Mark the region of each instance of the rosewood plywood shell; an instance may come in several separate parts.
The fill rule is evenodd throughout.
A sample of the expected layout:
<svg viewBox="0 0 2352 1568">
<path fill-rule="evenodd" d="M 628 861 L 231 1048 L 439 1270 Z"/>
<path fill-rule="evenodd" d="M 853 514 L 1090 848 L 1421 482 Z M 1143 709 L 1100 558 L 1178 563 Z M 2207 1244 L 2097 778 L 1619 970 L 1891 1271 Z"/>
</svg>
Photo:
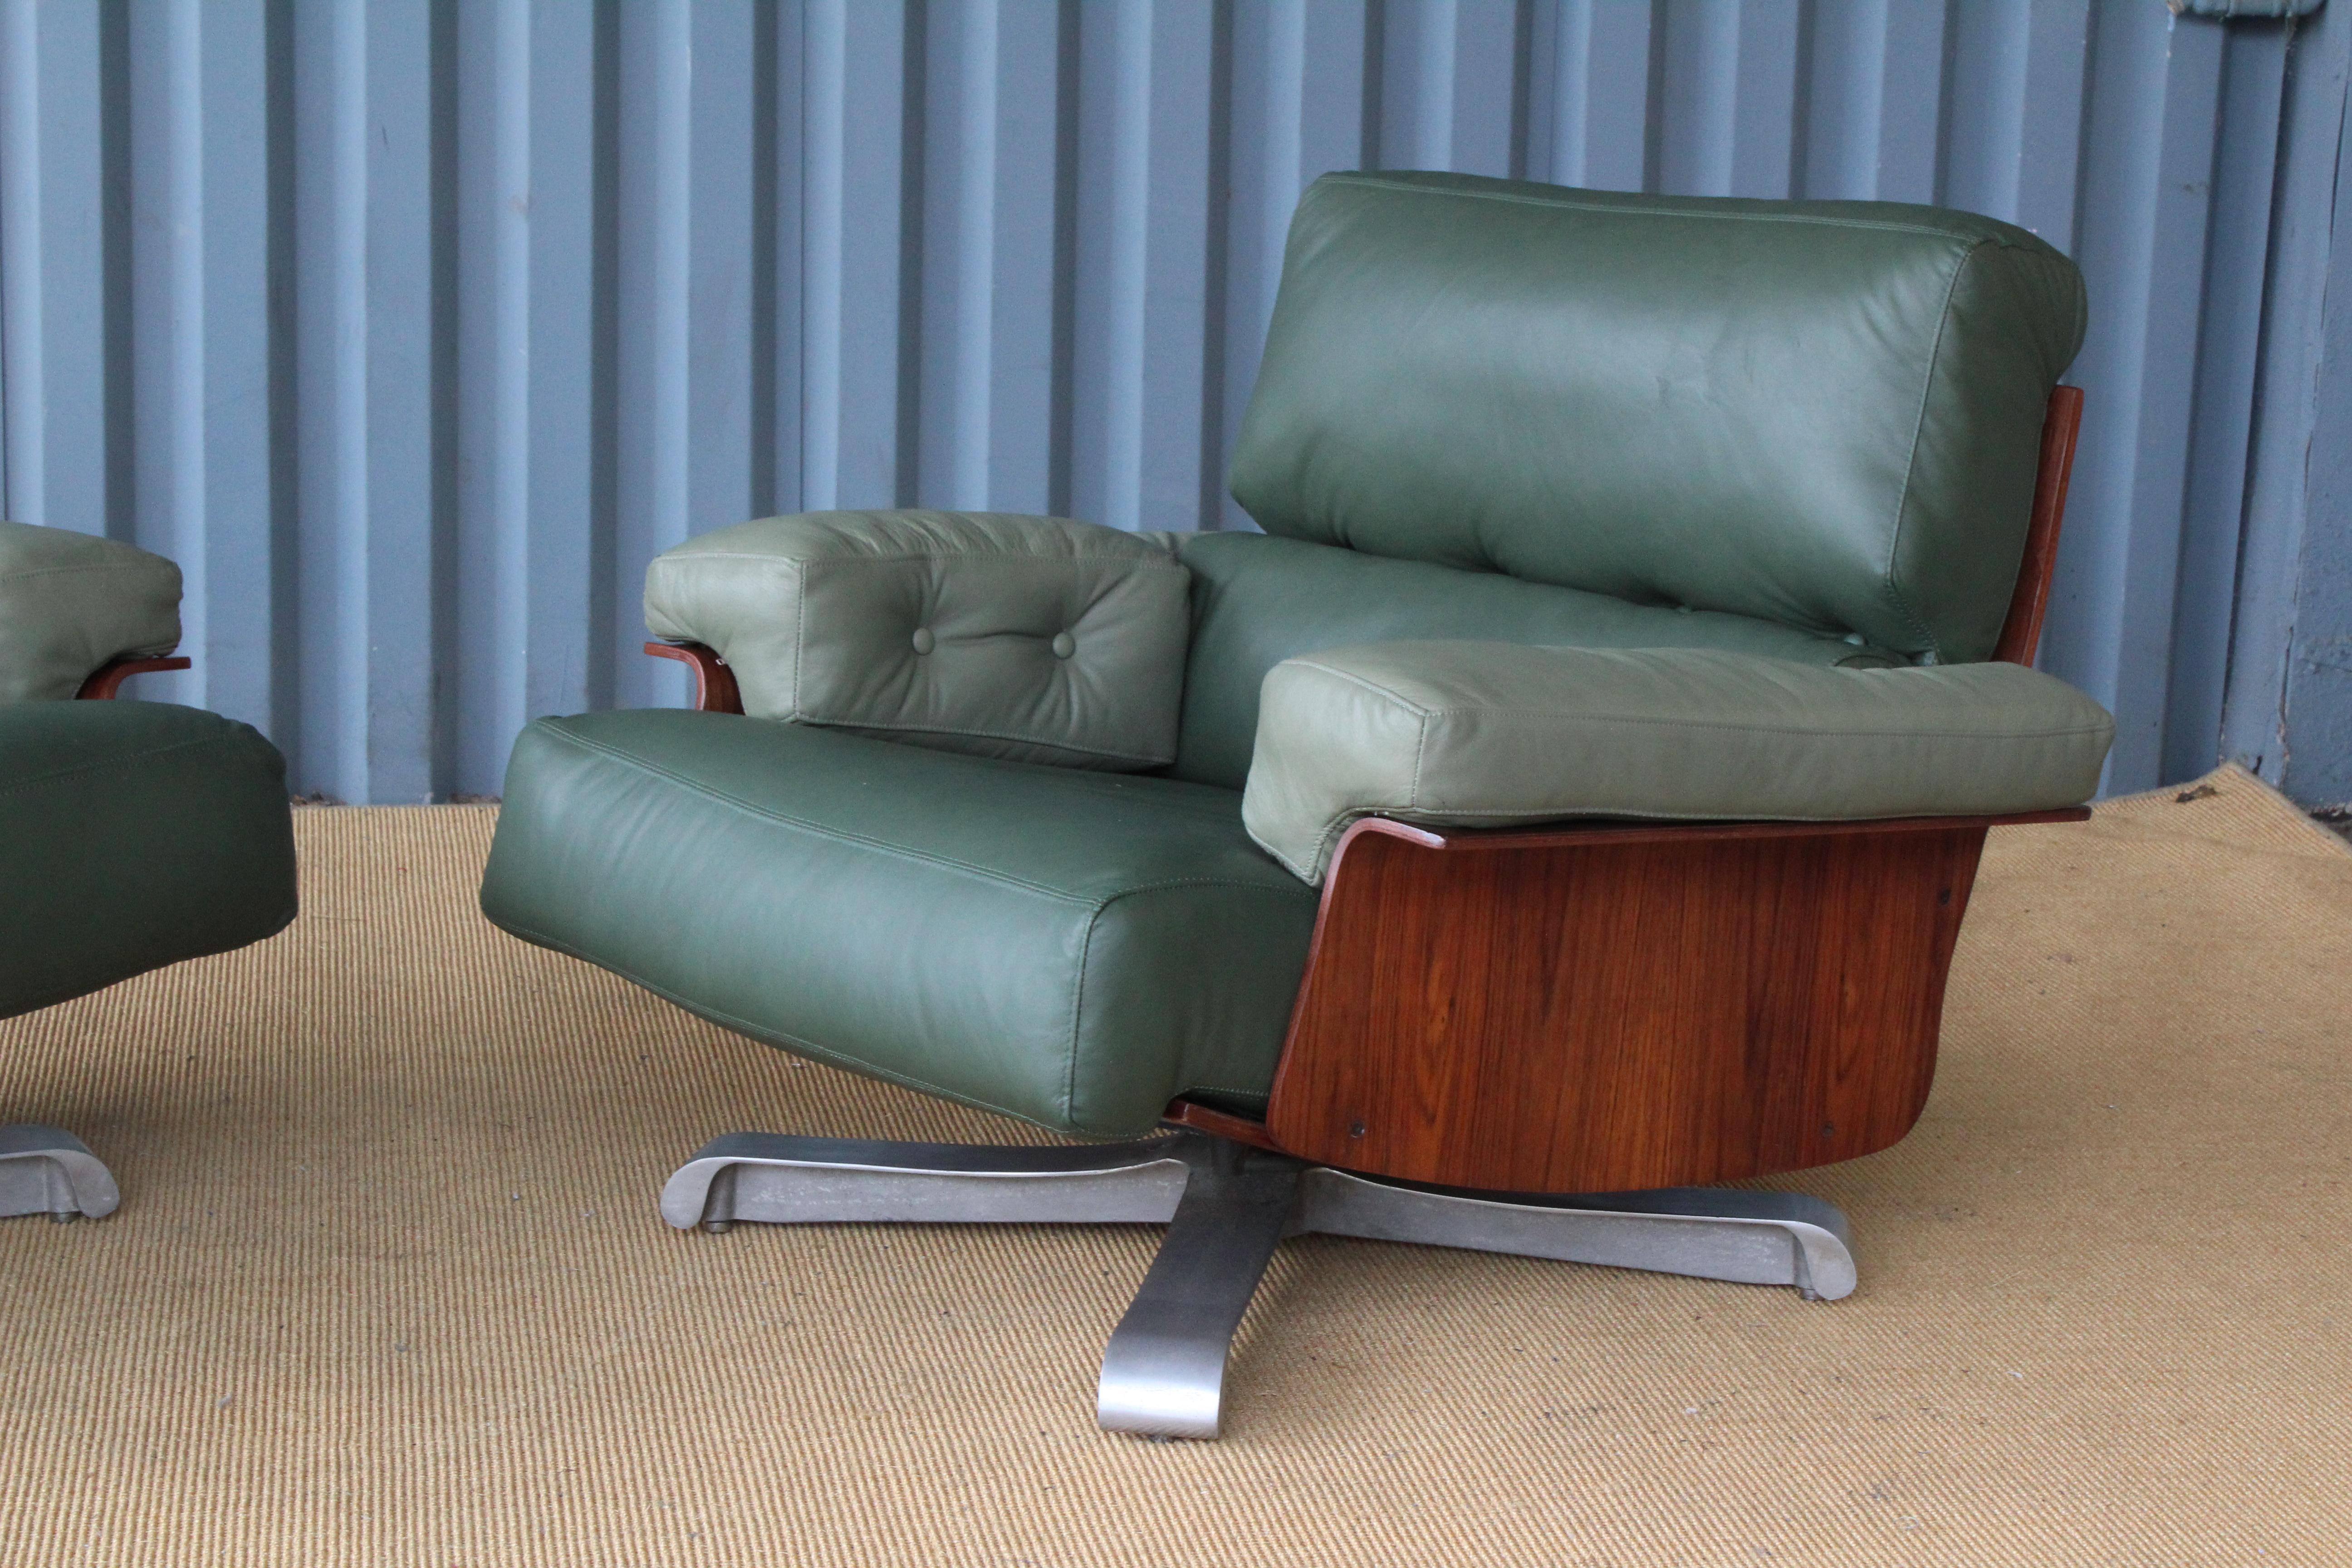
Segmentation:
<svg viewBox="0 0 2352 1568">
<path fill-rule="evenodd" d="M 115 659 L 89 675 L 76 692 L 77 700 L 113 700 L 119 696 L 121 685 L 130 677 L 137 674 L 184 670 L 192 668 L 192 658 L 183 656 L 170 657 L 128 658 Z"/>
<path fill-rule="evenodd" d="M 2047 403 L 2033 500 L 2023 553 L 2010 607 L 1992 658 L 2029 666 L 2033 661 L 2046 609 L 2084 397 L 2079 388 L 2062 386 L 2055 388 Z"/>
<path fill-rule="evenodd" d="M 694 705 L 696 710 L 740 715 L 744 711 L 737 680 L 730 668 L 713 649 L 700 643 L 649 641 L 643 646 L 646 655 L 671 659 L 689 666 L 695 676 Z"/>
<path fill-rule="evenodd" d="M 1730 1180 L 1852 1158 L 1895 1142 L 1916 1121 L 1931 1086 L 1944 984 L 1986 830 L 1979 818 L 1831 826 L 1660 828 L 1439 836 L 1370 818 L 1352 829 L 1333 866 L 1309 966 L 1269 1106 L 1267 1131 L 1289 1152 L 1346 1168 L 1445 1185 L 1548 1193 L 1618 1190 Z"/>
</svg>

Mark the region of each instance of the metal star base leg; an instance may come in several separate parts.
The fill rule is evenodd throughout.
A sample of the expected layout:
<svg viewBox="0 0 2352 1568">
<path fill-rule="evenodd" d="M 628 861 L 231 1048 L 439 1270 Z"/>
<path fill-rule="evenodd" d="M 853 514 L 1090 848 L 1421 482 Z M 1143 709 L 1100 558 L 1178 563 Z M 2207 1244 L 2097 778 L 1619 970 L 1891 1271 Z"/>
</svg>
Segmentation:
<svg viewBox="0 0 2352 1568">
<path fill-rule="evenodd" d="M 1855 1274 L 1844 1217 L 1832 1205 L 1803 1194 L 1697 1188 L 1559 1197 L 1456 1193 L 1367 1178 L 1189 1131 L 1118 1144 L 1025 1148 L 871 1142 L 738 1133 L 715 1139 L 671 1176 L 661 1195 L 662 1216 L 673 1226 L 722 1232 L 736 1223 L 1150 1223 L 1169 1226 L 1157 1258 L 1106 1349 L 1098 1388 L 1097 1422 L 1107 1429 L 1202 1440 L 1218 1436 L 1229 1345 L 1276 1245 L 1286 1236 L 1318 1233 L 1480 1250 L 1794 1288 L 1809 1299 L 1841 1299 L 1854 1289 Z"/>
<path fill-rule="evenodd" d="M 36 1124 L 0 1126 L 0 1217 L 45 1213 L 61 1224 L 85 1215 L 95 1218 L 112 1213 L 121 1203 L 117 1185 L 109 1169 L 78 1139 L 62 1130 Z"/>
</svg>

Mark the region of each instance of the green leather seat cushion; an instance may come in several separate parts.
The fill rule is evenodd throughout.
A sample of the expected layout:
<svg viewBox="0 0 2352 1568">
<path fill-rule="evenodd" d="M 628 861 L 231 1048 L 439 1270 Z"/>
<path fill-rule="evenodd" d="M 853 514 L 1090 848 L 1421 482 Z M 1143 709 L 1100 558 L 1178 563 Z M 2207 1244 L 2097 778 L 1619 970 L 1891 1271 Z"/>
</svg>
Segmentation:
<svg viewBox="0 0 2352 1568">
<path fill-rule="evenodd" d="M 1192 1090 L 1247 1103 L 1269 1088 L 1316 915 L 1316 896 L 1249 842 L 1236 792 L 1160 778 L 1078 771 L 910 747 L 830 730 L 720 714 L 649 709 L 540 721 L 525 731 L 514 752 L 481 900 L 488 917 L 514 934 L 612 969 L 725 1026 L 815 1058 L 1066 1131 L 1119 1136 L 1149 1129 L 1171 1097 Z"/>
<path fill-rule="evenodd" d="M 1473 639 L 1577 647 L 1709 648 L 1823 667 L 1877 668 L 1908 661 L 1867 644 L 1738 615 L 1639 604 L 1502 575 L 1367 555 L 1332 546 L 1238 531 L 1179 536 L 1181 558 L 1192 573 L 1192 629 L 1174 776 L 1241 789 L 1251 770 L 1262 684 L 1270 670 L 1286 658 L 1335 647 L 1401 640 Z"/>
<path fill-rule="evenodd" d="M 182 575 L 176 563 L 122 542 L 68 530 L 0 521 L 0 703 L 72 699 L 89 674 L 120 656 L 168 654 L 179 642 Z"/>
<path fill-rule="evenodd" d="M 1583 816 L 1680 819 L 1835 820 L 2021 812 L 2072 806 L 2095 795 L 2115 725 L 2102 707 L 2060 680 L 2012 663 L 1849 670 L 1703 649 L 1601 650 L 1466 642 L 1391 643 L 1333 649 L 1286 661 L 1267 677 L 1244 817 L 1254 837 L 1304 879 L 1318 882 L 1347 824 L 1369 813 L 1439 825 L 1500 826 Z"/>
<path fill-rule="evenodd" d="M 0 705 L 0 1016 L 30 1011 L 176 961 L 234 949 L 272 934 L 291 921 L 296 910 L 295 862 L 282 757 L 253 729 L 207 711 L 154 702 L 63 700 Z"/>
</svg>

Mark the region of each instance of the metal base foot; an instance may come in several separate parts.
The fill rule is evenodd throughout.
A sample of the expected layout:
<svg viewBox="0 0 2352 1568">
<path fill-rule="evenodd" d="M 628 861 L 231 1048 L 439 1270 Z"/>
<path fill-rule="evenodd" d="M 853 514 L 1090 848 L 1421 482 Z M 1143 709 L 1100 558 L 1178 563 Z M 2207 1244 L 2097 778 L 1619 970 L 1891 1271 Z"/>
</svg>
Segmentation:
<svg viewBox="0 0 2352 1568">
<path fill-rule="evenodd" d="M 1467 1194 L 1417 1187 L 1318 1167 L 1302 1183 L 1301 1210 L 1291 1234 L 1313 1232 L 1494 1252 L 1753 1284 L 1791 1286 L 1808 1300 L 1838 1300 L 1852 1293 L 1857 1281 L 1849 1230 L 1843 1213 L 1825 1200 L 1801 1194 L 1692 1187 L 1565 1196 Z"/>
<path fill-rule="evenodd" d="M 79 1139 L 58 1129 L 35 1124 L 0 1126 L 0 1217 L 45 1213 L 61 1224 L 86 1215 L 95 1218 L 111 1214 L 121 1204 L 117 1184 L 106 1166 Z"/>
<path fill-rule="evenodd" d="M 1098 1382 L 1097 1421 L 1102 1429 L 1160 1436 L 1213 1439 L 1219 1433 L 1230 1344 L 1277 1245 L 1291 1231 L 1304 1165 L 1222 1141 L 1187 1135 L 1176 1144 L 1189 1169 L 1186 1183 L 1153 1264 L 1106 1347 Z"/>
<path fill-rule="evenodd" d="M 1366 1178 L 1191 1132 L 1179 1132 L 1129 1142 L 1086 1147 L 1017 1148 L 868 1142 L 738 1133 L 716 1139 L 672 1175 L 661 1194 L 662 1215 L 672 1226 L 722 1231 L 738 1222 L 1146 1223 L 1170 1226 L 1156 1259 L 1106 1350 L 1098 1388 L 1097 1420 L 1105 1429 L 1203 1439 L 1218 1435 L 1229 1345 L 1276 1245 L 1286 1236 L 1318 1233 L 1440 1246 L 1796 1288 L 1809 1299 L 1838 1299 L 1852 1292 L 1856 1279 L 1844 1218 L 1832 1205 L 1803 1194 L 1690 1188 L 1557 1198 L 1455 1193 Z"/>
</svg>

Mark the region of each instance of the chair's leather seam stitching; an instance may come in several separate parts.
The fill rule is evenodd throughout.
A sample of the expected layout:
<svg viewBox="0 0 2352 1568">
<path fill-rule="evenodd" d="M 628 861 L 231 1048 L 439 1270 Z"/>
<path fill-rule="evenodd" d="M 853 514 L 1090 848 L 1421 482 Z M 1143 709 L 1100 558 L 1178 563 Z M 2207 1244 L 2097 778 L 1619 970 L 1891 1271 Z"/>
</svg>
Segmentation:
<svg viewBox="0 0 2352 1568">
<path fill-rule="evenodd" d="M 2106 726 L 2098 724 L 2044 729 L 1899 730 L 1887 728 L 1831 729 L 1597 710 L 1565 712 L 1555 709 L 1488 706 L 1428 706 L 1357 673 L 1297 657 L 1288 662 L 1339 679 L 1391 700 L 1422 720 L 1444 717 L 1516 717 L 1559 720 L 1564 724 L 1631 724 L 1662 728 L 1736 731 L 1807 739 L 1950 740 L 2011 741 L 2070 738 L 2100 733 Z M 1417 757 L 1415 777 L 1415 795 L 1420 775 Z"/>
<path fill-rule="evenodd" d="M 1287 897 L 1294 896 L 1291 889 L 1279 885 L 1235 878 L 1204 877 L 1169 878 L 1119 889 L 1104 896 L 1100 902 L 1103 907 L 1136 895 L 1180 888 L 1197 887 L 1223 887 Z"/>
<path fill-rule="evenodd" d="M 1901 730 L 1887 728 L 1825 729 L 1738 721 L 1595 712 L 1563 713 L 1549 709 L 1486 708 L 1462 707 L 1430 710 L 1429 717 L 1506 717 L 1558 719 L 1570 725 L 1634 725 L 1664 729 L 1683 729 L 1783 736 L 1799 740 L 1881 740 L 1885 741 L 1946 740 L 2007 742 L 2070 738 L 2102 733 L 2107 726 L 2095 724 L 2050 729 L 1965 729 Z"/>
<path fill-rule="evenodd" d="M 1811 214 L 1737 212 L 1669 206 L 1633 207 L 1608 204 L 1559 200 L 1515 193 L 1431 185 L 1388 180 L 1359 172 L 1335 172 L 1326 176 L 1335 183 L 1368 186 L 1405 194 L 1528 205 L 1543 208 L 1587 212 L 1648 218 L 1675 217 L 1705 222 L 1721 221 L 1808 225 L 1860 230 L 1918 234 L 1971 247 L 1992 243 L 2030 257 L 2039 254 L 1995 235 L 1976 236 L 1931 226 Z"/>
<path fill-rule="evenodd" d="M 1286 662 L 1347 681 L 1372 693 L 1391 700 L 1412 713 L 1424 717 L 1433 710 L 1406 695 L 1355 672 L 1318 662 L 1310 656 L 1297 656 Z"/>
<path fill-rule="evenodd" d="M 45 784 L 83 776 L 102 774 L 121 769 L 127 776 L 131 771 L 131 764 L 151 761 L 182 751 L 221 744 L 231 737 L 218 736 L 200 736 L 131 753 L 113 755 L 100 761 L 92 762 L 14 780 L 0 788 L 1 797 Z"/>
<path fill-rule="evenodd" d="M 1142 570 L 1190 570 L 1160 552 L 1129 555 L 1097 552 L 1065 554 L 986 550 L 964 551 L 941 550 L 877 553 L 858 552 L 841 554 L 816 552 L 804 555 L 788 555 L 758 552 L 696 552 L 677 559 L 683 562 L 744 561 L 795 567 L 819 563 L 840 566 L 871 563 L 946 561 L 980 563 L 997 563 L 1024 565 L 1107 563 L 1128 565 Z"/>
<path fill-rule="evenodd" d="M 1958 286 L 1969 262 L 1983 247 L 1979 242 L 1965 250 L 1955 264 L 1947 283 L 1944 299 L 1939 310 L 1936 335 L 1927 355 L 1914 429 L 1896 500 L 1883 580 L 1887 595 L 1906 624 L 1922 637 L 1941 660 L 1941 640 L 1915 613 L 1895 578 L 1901 540 L 1912 494 L 1912 482 L 1943 345 L 1948 332 Z"/>
<path fill-rule="evenodd" d="M 920 734 L 957 735 L 1010 742 L 1076 756 L 1094 757 L 1161 766 L 1172 759 L 1167 756 L 1077 746 L 1039 740 L 1033 736 L 1008 731 L 869 720 L 823 718 L 803 715 L 797 721 L 816 727 L 874 731 L 887 731 Z"/>
<path fill-rule="evenodd" d="M 806 656 L 807 613 L 806 605 L 808 574 L 803 563 L 795 573 L 794 641 L 792 695 L 793 711 L 800 711 L 803 706 L 802 685 Z"/>
<path fill-rule="evenodd" d="M 83 563 L 68 563 L 46 566 L 29 566 L 0 571 L 0 583 L 15 582 L 42 576 L 91 573 L 152 572 L 152 568 L 142 562 L 97 562 Z"/>
<path fill-rule="evenodd" d="M 1111 904 L 1130 896 L 1180 887 L 1219 886 L 1289 896 L 1289 889 L 1232 879 L 1186 878 L 1166 879 L 1120 890 L 1104 898 L 1089 914 L 1072 987 L 1071 1017 L 1062 1107 L 1065 1121 L 1076 1122 L 1076 1082 L 1077 1075 L 1085 982 L 1088 972 L 1093 940 L 1101 921 Z"/>
<path fill-rule="evenodd" d="M 1423 773 L 1427 760 L 1430 722 L 1433 714 L 1424 710 L 1416 715 L 1417 725 L 1415 741 L 1412 774 L 1409 789 L 1409 798 L 1418 805 L 1421 798 Z"/>
<path fill-rule="evenodd" d="M 581 749 L 593 752 L 626 767 L 669 781 L 702 797 L 732 807 L 744 815 L 803 831 L 820 838 L 856 844 L 898 859 L 953 868 L 993 883 L 1018 887 L 1060 902 L 1086 906 L 1095 902 L 1096 896 L 1069 892 L 949 857 L 925 853 L 790 816 L 757 805 L 609 746 L 557 730 L 547 731 Z"/>
<path fill-rule="evenodd" d="M 1075 1121 L 1076 1093 L 1081 1033 L 1084 1017 L 1084 991 L 1090 963 L 1092 944 L 1108 900 L 1090 910 L 1072 980 L 1069 1021 L 1060 1107 L 1064 1121 Z"/>
<path fill-rule="evenodd" d="M 607 970 L 691 1012 L 726 1025 L 763 1042 L 771 1037 L 791 1042 L 794 1047 L 861 1076 L 877 1078 L 1007 1116 L 1051 1131 L 1062 1131 L 1018 1110 L 935 1084 L 908 1074 L 873 1066 L 787 1031 L 776 1029 L 689 999 L 640 975 L 629 968 L 590 956 L 571 944 L 553 938 L 530 926 L 505 923 L 501 928 L 554 951 Z"/>
<path fill-rule="evenodd" d="M 1318 842 L 1308 865 L 1303 867 L 1291 860 L 1289 857 L 1277 854 L 1276 858 L 1297 876 L 1315 886 L 1327 871 L 1338 841 L 1350 824 L 1349 812 L 1356 816 L 1369 815 L 1379 808 L 1348 806 L 1333 815 Z"/>
<path fill-rule="evenodd" d="M 704 798 L 729 805 L 749 816 L 807 832 L 816 837 L 856 844 L 900 859 L 957 869 L 988 881 L 1021 888 L 1063 903 L 1095 909 L 1128 895 L 1179 886 L 1229 886 L 1271 891 L 1287 891 L 1237 879 L 1181 877 L 1093 895 L 1057 889 L 951 858 L 915 850 L 773 811 L 604 744 L 558 729 L 543 731 L 582 750 L 592 751 L 626 767 L 673 782 Z"/>
</svg>

